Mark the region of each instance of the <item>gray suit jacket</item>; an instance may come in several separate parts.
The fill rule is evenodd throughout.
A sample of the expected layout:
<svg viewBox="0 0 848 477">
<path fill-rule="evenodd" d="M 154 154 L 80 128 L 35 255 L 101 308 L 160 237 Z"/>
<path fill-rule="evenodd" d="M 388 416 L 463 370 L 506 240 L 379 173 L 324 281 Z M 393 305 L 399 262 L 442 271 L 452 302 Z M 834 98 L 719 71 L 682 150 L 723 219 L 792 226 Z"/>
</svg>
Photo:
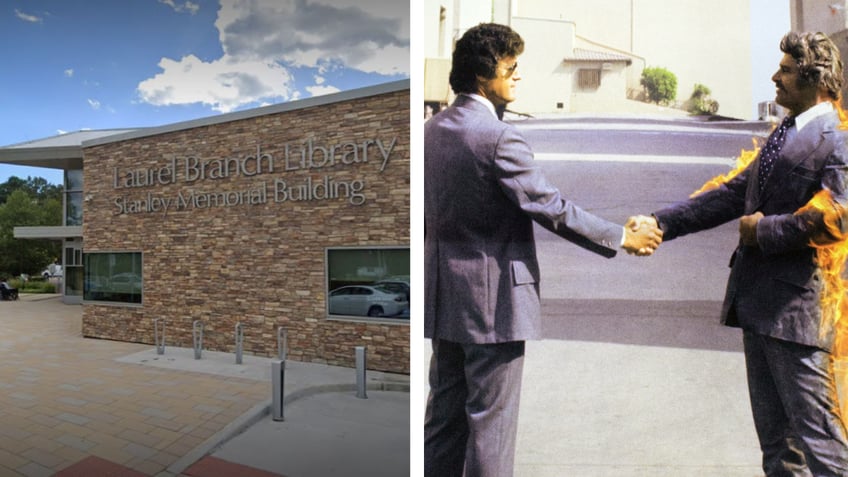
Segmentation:
<svg viewBox="0 0 848 477">
<path fill-rule="evenodd" d="M 844 209 L 848 203 L 848 165 L 848 151 L 845 133 L 837 130 L 838 118 L 836 112 L 815 118 L 785 144 L 761 194 L 758 185 L 759 159 L 753 162 L 746 170 L 722 187 L 656 212 L 665 240 L 712 227 L 760 211 L 765 215 L 757 227 L 759 247 L 738 246 L 731 260 L 731 270 L 722 312 L 722 323 L 780 339 L 821 348 L 830 352 L 833 344 L 833 331 L 822 327 L 820 296 L 823 282 L 822 272 L 816 262 L 816 250 L 810 246 L 812 237 L 822 234 L 825 229 L 821 214 L 812 213 L 796 214 L 819 191 L 826 187 L 832 192 L 834 210 L 841 210 L 836 225 L 844 232 L 848 221 Z"/>
<path fill-rule="evenodd" d="M 533 231 L 533 220 L 555 233 L 590 250 L 608 257 L 614 256 L 622 236 L 622 227 L 586 212 L 564 198 L 556 188 L 548 183 L 533 159 L 533 153 L 521 134 L 515 127 L 500 121 L 481 103 L 461 94 L 448 109 L 437 114 L 425 124 L 425 336 L 463 343 L 493 343 L 541 338 L 539 287 L 539 273 Z"/>
</svg>

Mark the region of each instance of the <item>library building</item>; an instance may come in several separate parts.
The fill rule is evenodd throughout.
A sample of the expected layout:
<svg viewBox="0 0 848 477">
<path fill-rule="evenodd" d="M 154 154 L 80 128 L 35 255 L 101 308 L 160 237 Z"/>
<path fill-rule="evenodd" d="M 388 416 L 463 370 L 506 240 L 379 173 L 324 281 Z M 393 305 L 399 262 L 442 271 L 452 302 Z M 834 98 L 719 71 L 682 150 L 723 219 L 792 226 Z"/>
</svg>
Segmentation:
<svg viewBox="0 0 848 477">
<path fill-rule="evenodd" d="M 283 329 L 287 359 L 354 367 L 356 347 L 366 347 L 368 369 L 408 374 L 410 359 L 410 88 L 407 80 L 157 127 L 80 131 L 0 148 L 0 163 L 64 170 L 64 217 L 61 226 L 14 228 L 16 239 L 57 240 L 63 244 L 61 297 L 66 304 L 82 306 L 82 336 L 158 345 L 161 328 L 167 346 L 192 348 L 198 324 L 203 328 L 203 350 L 233 352 L 239 343 L 244 353 L 270 357 L 278 356 L 278 339 Z"/>
</svg>

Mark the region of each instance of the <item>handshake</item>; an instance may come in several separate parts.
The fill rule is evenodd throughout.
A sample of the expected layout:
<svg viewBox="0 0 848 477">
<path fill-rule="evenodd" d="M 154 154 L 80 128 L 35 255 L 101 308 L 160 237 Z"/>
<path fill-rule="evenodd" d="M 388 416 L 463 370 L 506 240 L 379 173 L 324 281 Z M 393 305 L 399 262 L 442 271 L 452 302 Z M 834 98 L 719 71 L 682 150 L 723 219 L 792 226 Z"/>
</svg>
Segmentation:
<svg viewBox="0 0 848 477">
<path fill-rule="evenodd" d="M 629 217 L 625 225 L 625 238 L 622 247 L 626 250 L 628 254 L 640 256 L 650 256 L 658 248 L 662 241 L 663 232 L 659 227 L 655 218 L 650 216 L 638 215 Z"/>
</svg>

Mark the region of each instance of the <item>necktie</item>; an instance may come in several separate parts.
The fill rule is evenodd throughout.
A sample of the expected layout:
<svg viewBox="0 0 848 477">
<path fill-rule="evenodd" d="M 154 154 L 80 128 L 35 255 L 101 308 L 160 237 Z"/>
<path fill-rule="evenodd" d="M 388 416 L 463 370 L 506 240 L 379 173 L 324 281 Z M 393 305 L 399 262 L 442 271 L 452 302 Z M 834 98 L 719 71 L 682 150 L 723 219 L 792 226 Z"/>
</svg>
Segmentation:
<svg viewBox="0 0 848 477">
<path fill-rule="evenodd" d="M 759 186 L 761 191 L 773 167 L 774 163 L 778 156 L 781 149 L 785 142 L 788 129 L 793 126 L 796 118 L 787 116 L 783 120 L 779 126 L 769 137 L 765 145 L 760 153 L 760 165 L 758 178 L 759 182 Z"/>
</svg>

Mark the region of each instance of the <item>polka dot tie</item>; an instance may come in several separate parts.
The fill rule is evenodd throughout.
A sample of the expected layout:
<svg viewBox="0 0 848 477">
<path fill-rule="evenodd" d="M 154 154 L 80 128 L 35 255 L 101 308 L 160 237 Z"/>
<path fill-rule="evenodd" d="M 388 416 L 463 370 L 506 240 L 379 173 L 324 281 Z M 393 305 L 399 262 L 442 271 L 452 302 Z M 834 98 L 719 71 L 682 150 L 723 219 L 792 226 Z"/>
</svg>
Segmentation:
<svg viewBox="0 0 848 477">
<path fill-rule="evenodd" d="M 759 183 L 760 190 L 761 192 L 767 179 L 779 154 L 779 153 L 785 142 L 788 129 L 792 127 L 795 123 L 795 118 L 787 116 L 783 120 L 779 126 L 769 137 L 764 147 L 760 152 Z"/>
</svg>

